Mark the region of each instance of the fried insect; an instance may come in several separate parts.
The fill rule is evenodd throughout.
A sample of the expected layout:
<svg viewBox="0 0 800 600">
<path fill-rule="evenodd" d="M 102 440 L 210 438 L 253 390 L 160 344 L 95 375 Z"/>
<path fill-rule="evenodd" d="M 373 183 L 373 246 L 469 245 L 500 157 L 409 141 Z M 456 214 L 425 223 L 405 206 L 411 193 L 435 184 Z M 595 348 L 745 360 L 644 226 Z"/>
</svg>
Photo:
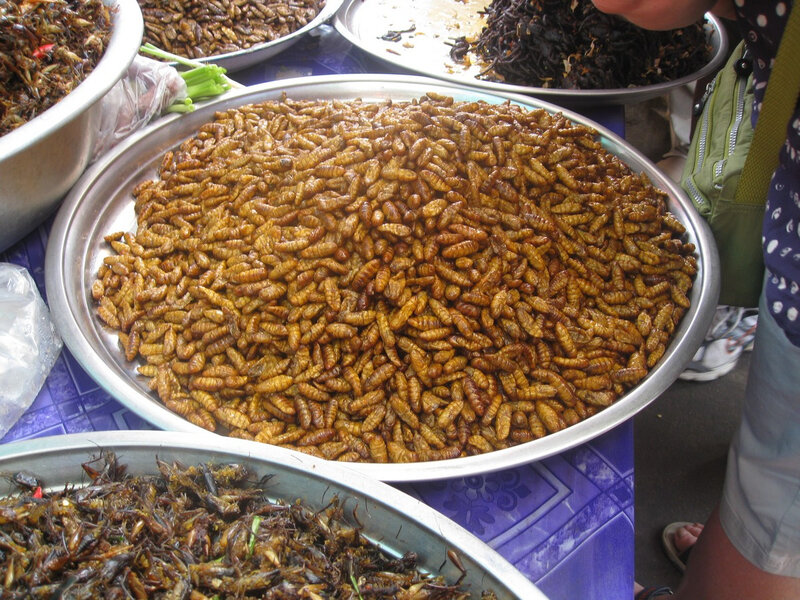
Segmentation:
<svg viewBox="0 0 800 600">
<path fill-rule="evenodd" d="M 337 460 L 383 461 L 438 460 L 509 447 L 567 427 L 609 405 L 644 378 L 661 357 L 688 306 L 696 263 L 693 248 L 667 211 L 666 195 L 597 144 L 595 132 L 560 115 L 509 104 L 463 103 L 433 94 L 407 102 L 277 100 L 225 110 L 162 160 L 157 178 L 140 183 L 134 191 L 137 231 L 107 236 L 111 254 L 100 268 L 91 292 L 101 322 L 118 331 L 122 353 L 143 364 L 137 369 L 164 404 L 204 427 Z M 179 212 L 193 217 L 183 223 L 164 216 Z"/>
</svg>

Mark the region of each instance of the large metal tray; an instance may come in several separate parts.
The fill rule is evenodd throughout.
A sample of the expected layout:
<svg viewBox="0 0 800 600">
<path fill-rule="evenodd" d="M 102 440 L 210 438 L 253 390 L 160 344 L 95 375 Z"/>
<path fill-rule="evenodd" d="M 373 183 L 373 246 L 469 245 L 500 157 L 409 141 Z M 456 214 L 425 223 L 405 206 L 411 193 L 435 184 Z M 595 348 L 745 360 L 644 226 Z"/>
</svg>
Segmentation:
<svg viewBox="0 0 800 600">
<path fill-rule="evenodd" d="M 249 48 L 227 53 L 194 59 L 198 62 L 219 65 L 231 73 L 264 61 L 288 49 L 302 38 L 306 34 L 329 21 L 340 8 L 344 0 L 326 0 L 325 5 L 315 18 L 301 28 L 287 35 L 272 41 L 260 43 Z"/>
<path fill-rule="evenodd" d="M 419 97 L 430 91 L 452 96 L 457 100 L 500 103 L 507 99 L 527 107 L 561 112 L 573 121 L 597 128 L 606 149 L 615 154 L 636 172 L 645 172 L 652 182 L 668 194 L 670 209 L 687 228 L 686 239 L 698 246 L 699 270 L 690 296 L 691 304 L 662 360 L 643 381 L 613 405 L 586 420 L 554 434 L 518 446 L 481 455 L 441 461 L 406 464 L 354 464 L 352 468 L 383 481 L 418 481 L 454 477 L 503 469 L 545 458 L 590 440 L 630 418 L 658 396 L 675 380 L 704 338 L 715 309 L 719 285 L 718 255 L 710 230 L 683 193 L 643 155 L 611 131 L 577 114 L 531 97 L 496 94 L 441 81 L 410 76 L 366 75 L 301 78 L 266 84 L 232 93 L 185 115 L 168 118 L 126 140 L 90 168 L 70 192 L 56 218 L 50 234 L 45 263 L 46 289 L 52 316 L 67 347 L 91 377 L 118 400 L 146 420 L 163 429 L 202 432 L 200 428 L 165 408 L 120 351 L 115 333 L 108 330 L 96 316 L 90 289 L 100 263 L 109 252 L 102 238 L 110 232 L 134 230 L 135 220 L 131 191 L 138 182 L 153 177 L 163 152 L 175 147 L 213 117 L 214 111 L 280 97 L 284 93 L 295 99 L 361 99 L 365 101 L 406 100 Z M 271 446 L 256 443 L 253 452 L 269 455 Z"/>
<path fill-rule="evenodd" d="M 364 535 L 395 557 L 412 550 L 418 554 L 420 569 L 435 575 L 443 575 L 449 583 L 457 581 L 462 574 L 447 557 L 450 550 L 456 553 L 466 571 L 462 585 L 478 599 L 482 590 L 494 589 L 499 600 L 547 600 L 546 596 L 529 580 L 495 551 L 468 531 L 420 501 L 392 487 L 335 464 L 279 449 L 268 458 L 252 455 L 252 446 L 233 439 L 208 438 L 184 433 L 141 431 L 127 431 L 58 436 L 0 446 L 0 473 L 13 473 L 23 470 L 37 474 L 48 488 L 60 488 L 67 484 L 87 483 L 81 464 L 105 451 L 113 451 L 131 475 L 156 473 L 156 457 L 167 462 L 178 461 L 188 465 L 210 462 L 244 464 L 256 480 L 265 475 L 273 475 L 268 484 L 269 499 L 292 503 L 298 498 L 314 510 L 325 509 L 333 496 L 338 496 L 347 518 L 356 508 L 358 522 L 350 518 L 350 525 L 360 527 Z M 11 493 L 12 485 L 4 480 L 0 487 L 0 494 Z"/>
<path fill-rule="evenodd" d="M 706 15 L 708 38 L 712 48 L 712 55 L 706 65 L 695 73 L 672 81 L 646 86 L 614 89 L 576 90 L 524 86 L 476 79 L 482 68 L 477 64 L 466 67 L 453 61 L 449 55 L 450 47 L 446 43 L 459 36 L 478 36 L 486 21 L 478 12 L 490 4 L 489 0 L 346 0 L 333 21 L 337 31 L 357 47 L 381 61 L 419 74 L 496 91 L 529 94 L 557 103 L 570 105 L 634 103 L 667 94 L 671 90 L 716 72 L 726 59 L 728 43 L 727 33 L 719 20 L 710 13 Z M 413 31 L 403 33 L 401 41 L 395 42 L 380 39 L 389 31 L 404 31 L 414 27 Z"/>
</svg>

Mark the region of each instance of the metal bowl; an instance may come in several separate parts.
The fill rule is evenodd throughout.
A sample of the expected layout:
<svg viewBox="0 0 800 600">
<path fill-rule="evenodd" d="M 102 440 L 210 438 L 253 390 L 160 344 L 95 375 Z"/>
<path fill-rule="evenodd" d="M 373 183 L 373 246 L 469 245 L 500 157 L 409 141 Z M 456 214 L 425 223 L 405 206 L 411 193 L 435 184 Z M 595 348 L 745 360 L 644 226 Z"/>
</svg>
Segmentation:
<svg viewBox="0 0 800 600">
<path fill-rule="evenodd" d="M 87 78 L 59 102 L 22 126 L 0 137 L 0 252 L 27 234 L 51 214 L 66 193 L 78 179 L 89 162 L 100 121 L 100 100 L 126 72 L 141 46 L 143 23 L 140 9 L 136 0 L 110 0 L 107 4 L 115 7 L 112 33 L 104 55 Z"/>
<path fill-rule="evenodd" d="M 686 240 L 697 246 L 699 268 L 690 296 L 691 303 L 662 359 L 643 381 L 605 410 L 559 432 L 517 446 L 480 455 L 447 460 L 404 464 L 353 463 L 352 468 L 383 481 L 417 481 L 455 477 L 504 469 L 534 461 L 564 451 L 604 433 L 628 419 L 661 394 L 676 379 L 701 343 L 714 313 L 719 287 L 718 256 L 711 232 L 683 192 L 638 151 L 614 133 L 576 113 L 527 96 L 503 95 L 427 78 L 387 75 L 313 77 L 285 80 L 237 91 L 188 114 L 163 120 L 126 140 L 90 167 L 65 200 L 51 230 L 45 262 L 46 287 L 52 316 L 66 345 L 89 375 L 128 408 L 161 429 L 201 432 L 205 431 L 165 408 L 121 352 L 116 335 L 97 318 L 90 291 L 97 270 L 109 251 L 102 238 L 110 232 L 134 230 L 136 224 L 131 192 L 138 182 L 153 177 L 164 152 L 177 146 L 211 118 L 216 111 L 255 102 L 279 99 L 284 92 L 292 99 L 362 99 L 366 102 L 410 100 L 431 92 L 452 96 L 457 100 L 499 103 L 508 100 L 530 108 L 540 107 L 596 129 L 605 148 L 616 155 L 634 171 L 645 173 L 653 184 L 667 193 L 671 212 L 687 227 Z M 269 454 L 271 446 L 254 443 L 253 452 Z"/>
<path fill-rule="evenodd" d="M 215 64 L 225 68 L 232 73 L 266 60 L 288 49 L 297 42 L 305 35 L 331 19 L 342 5 L 343 0 L 327 0 L 323 8 L 311 21 L 301 28 L 289 34 L 272 41 L 257 44 L 249 48 L 227 53 L 194 59 L 196 62 Z"/>
<path fill-rule="evenodd" d="M 478 13 L 489 4 L 489 0 L 408 0 L 401 2 L 394 0 L 346 0 L 333 22 L 336 30 L 358 48 L 385 63 L 419 74 L 499 92 L 530 94 L 562 105 L 577 106 L 635 103 L 667 94 L 671 90 L 693 82 L 716 72 L 724 63 L 727 56 L 728 36 L 719 19 L 710 13 L 706 14 L 706 31 L 712 50 L 708 63 L 696 72 L 676 80 L 644 86 L 614 89 L 590 89 L 578 90 L 536 87 L 489 81 L 475 78 L 483 67 L 477 64 L 466 66 L 454 62 L 449 55 L 450 47 L 445 43 L 453 38 L 479 34 L 486 20 Z M 381 39 L 387 31 L 403 31 L 411 28 L 415 29 L 402 34 L 400 41 L 394 42 Z"/>
<path fill-rule="evenodd" d="M 268 484 L 270 499 L 292 503 L 298 498 L 314 510 L 325 509 L 333 496 L 338 496 L 347 518 L 357 506 L 358 523 L 351 519 L 351 526 L 359 526 L 363 534 L 393 556 L 400 556 L 409 551 L 417 552 L 420 570 L 442 576 L 449 582 L 457 581 L 462 574 L 447 557 L 450 550 L 456 553 L 466 571 L 462 584 L 477 599 L 482 590 L 494 590 L 499 600 L 547 600 L 546 596 L 529 580 L 494 550 L 463 528 L 420 501 L 394 488 L 339 465 L 279 449 L 268 458 L 252 455 L 252 445 L 232 439 L 171 432 L 127 431 L 67 435 L 44 438 L 0 446 L 0 473 L 14 473 L 23 470 L 36 474 L 48 488 L 60 488 L 67 484 L 85 484 L 87 478 L 80 465 L 104 451 L 113 451 L 131 475 L 156 474 L 155 457 L 168 462 L 179 461 L 187 465 L 210 462 L 244 464 L 256 479 L 266 475 L 273 475 Z M 10 494 L 13 485 L 4 480 L 0 487 L 0 494 Z"/>
</svg>

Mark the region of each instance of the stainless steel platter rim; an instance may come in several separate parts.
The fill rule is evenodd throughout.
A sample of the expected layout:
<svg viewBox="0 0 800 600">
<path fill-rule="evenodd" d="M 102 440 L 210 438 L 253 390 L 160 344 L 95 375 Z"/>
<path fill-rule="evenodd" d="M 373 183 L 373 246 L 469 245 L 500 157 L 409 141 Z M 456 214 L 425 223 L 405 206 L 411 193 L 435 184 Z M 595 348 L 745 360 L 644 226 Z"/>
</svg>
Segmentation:
<svg viewBox="0 0 800 600">
<path fill-rule="evenodd" d="M 143 28 L 143 20 L 137 0 L 114 0 L 105 4 L 119 7 L 113 16 L 113 28 L 106 51 L 92 72 L 71 92 L 50 108 L 21 126 L 0 137 L 0 161 L 12 156 L 33 145 L 52 132 L 54 128 L 75 119 L 89 106 L 100 100 L 124 74 L 138 51 L 140 43 L 128 47 L 125 42 L 132 35 L 138 35 L 140 42 Z"/>
<path fill-rule="evenodd" d="M 677 377 L 701 342 L 713 316 L 719 288 L 718 255 L 709 226 L 696 212 L 681 190 L 645 157 L 613 132 L 577 113 L 529 96 L 495 93 L 426 77 L 393 75 L 329 75 L 283 80 L 234 91 L 207 106 L 210 115 L 219 106 L 236 106 L 261 99 L 260 94 L 285 90 L 290 97 L 293 89 L 308 88 L 319 90 L 343 86 L 338 97 L 354 98 L 353 90 L 359 83 L 378 96 L 381 84 L 392 90 L 404 90 L 405 97 L 429 90 L 447 94 L 502 101 L 509 100 L 527 107 L 539 107 L 564 114 L 567 118 L 596 128 L 607 146 L 615 144 L 624 163 L 639 162 L 646 170 L 652 182 L 681 203 L 671 208 L 683 213 L 677 215 L 696 236 L 701 261 L 691 296 L 692 306 L 684 316 L 673 339 L 659 363 L 641 383 L 612 405 L 588 419 L 537 440 L 489 453 L 454 459 L 404 464 L 353 463 L 351 467 L 376 479 L 393 482 L 434 480 L 495 471 L 546 458 L 602 435 L 630 418 L 659 396 Z M 87 285 L 81 298 L 70 298 L 63 276 L 74 259 L 78 242 L 92 235 L 85 231 L 70 236 L 73 222 L 81 210 L 83 197 L 106 170 L 112 171 L 117 158 L 155 133 L 187 115 L 168 118 L 133 136 L 91 167 L 73 188 L 61 207 L 50 233 L 45 264 L 46 289 L 53 318 L 65 344 L 90 376 L 131 410 L 159 428 L 208 433 L 173 413 L 153 398 L 142 404 L 143 394 L 128 381 L 118 379 L 101 356 L 107 349 L 93 347 L 73 312 L 76 304 L 93 315 Z M 269 452 L 270 446 L 256 442 L 248 442 L 255 446 L 253 453 Z"/>
<path fill-rule="evenodd" d="M 431 534 L 460 548 L 469 548 L 470 557 L 486 568 L 490 574 L 502 579 L 501 583 L 523 600 L 548 600 L 538 587 L 495 550 L 465 528 L 422 501 L 402 491 L 349 468 L 341 463 L 335 463 L 277 447 L 270 454 L 254 453 L 252 444 L 231 438 L 224 438 L 206 433 L 203 437 L 183 432 L 127 430 L 67 434 L 9 443 L 0 446 L 0 471 L 9 460 L 29 460 L 80 452 L 94 457 L 104 450 L 113 450 L 124 465 L 126 450 L 155 451 L 156 457 L 159 450 L 191 453 L 198 452 L 219 455 L 223 461 L 239 458 L 252 460 L 268 470 L 272 464 L 304 476 L 309 476 L 343 489 L 354 496 L 394 510 Z"/>
<path fill-rule="evenodd" d="M 381 61 L 389 63 L 401 68 L 439 79 L 505 93 L 519 93 L 554 99 L 565 99 L 576 103 L 593 102 L 605 104 L 617 102 L 634 102 L 662 95 L 672 89 L 712 75 L 723 65 L 727 57 L 728 35 L 719 18 L 711 13 L 705 15 L 711 29 L 711 35 L 719 36 L 719 44 L 708 63 L 694 73 L 671 81 L 636 87 L 613 89 L 581 89 L 571 90 L 559 88 L 546 88 L 491 81 L 450 74 L 432 69 L 424 72 L 405 63 L 400 56 L 375 53 L 354 33 L 345 18 L 352 6 L 365 0 L 346 0 L 333 19 L 333 27 L 353 45 Z"/>
<path fill-rule="evenodd" d="M 288 46 L 307 33 L 321 25 L 333 17 L 340 8 L 344 0 L 326 0 L 324 7 L 314 18 L 302 27 L 286 35 L 271 41 L 263 42 L 254 45 L 248 48 L 226 53 L 191 59 L 200 63 L 229 63 L 238 68 L 246 66 L 258 61 L 261 55 L 284 46 Z"/>
</svg>

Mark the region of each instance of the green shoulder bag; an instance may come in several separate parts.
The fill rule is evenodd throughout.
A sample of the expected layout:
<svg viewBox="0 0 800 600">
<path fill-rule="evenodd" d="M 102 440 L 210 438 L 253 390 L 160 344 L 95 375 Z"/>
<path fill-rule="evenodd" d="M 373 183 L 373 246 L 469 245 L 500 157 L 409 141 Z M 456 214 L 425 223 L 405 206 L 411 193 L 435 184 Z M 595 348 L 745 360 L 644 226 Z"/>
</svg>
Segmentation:
<svg viewBox="0 0 800 600">
<path fill-rule="evenodd" d="M 755 130 L 751 126 L 753 95 L 752 73 L 743 42 L 734 50 L 728 62 L 708 87 L 702 112 L 695 126 L 681 183 L 697 210 L 708 222 L 718 246 L 721 268 L 721 283 L 719 303 L 746 307 L 757 306 L 763 283 L 764 270 L 762 244 L 762 226 L 769 183 L 778 163 L 780 149 L 786 139 L 788 122 L 794 111 L 800 91 L 800 70 L 795 66 L 800 51 L 800 10 L 793 6 L 774 61 Z"/>
<path fill-rule="evenodd" d="M 704 96 L 703 110 L 697 120 L 688 151 L 687 161 L 681 179 L 681 185 L 702 217 L 707 220 L 715 238 L 720 257 L 721 271 L 720 303 L 738 306 L 757 306 L 764 270 L 761 243 L 761 234 L 765 199 L 759 204 L 737 203 L 735 197 L 741 174 L 753 137 L 751 118 L 753 99 L 752 69 L 748 67 L 743 42 L 733 52 L 728 62 L 709 84 Z"/>
</svg>

